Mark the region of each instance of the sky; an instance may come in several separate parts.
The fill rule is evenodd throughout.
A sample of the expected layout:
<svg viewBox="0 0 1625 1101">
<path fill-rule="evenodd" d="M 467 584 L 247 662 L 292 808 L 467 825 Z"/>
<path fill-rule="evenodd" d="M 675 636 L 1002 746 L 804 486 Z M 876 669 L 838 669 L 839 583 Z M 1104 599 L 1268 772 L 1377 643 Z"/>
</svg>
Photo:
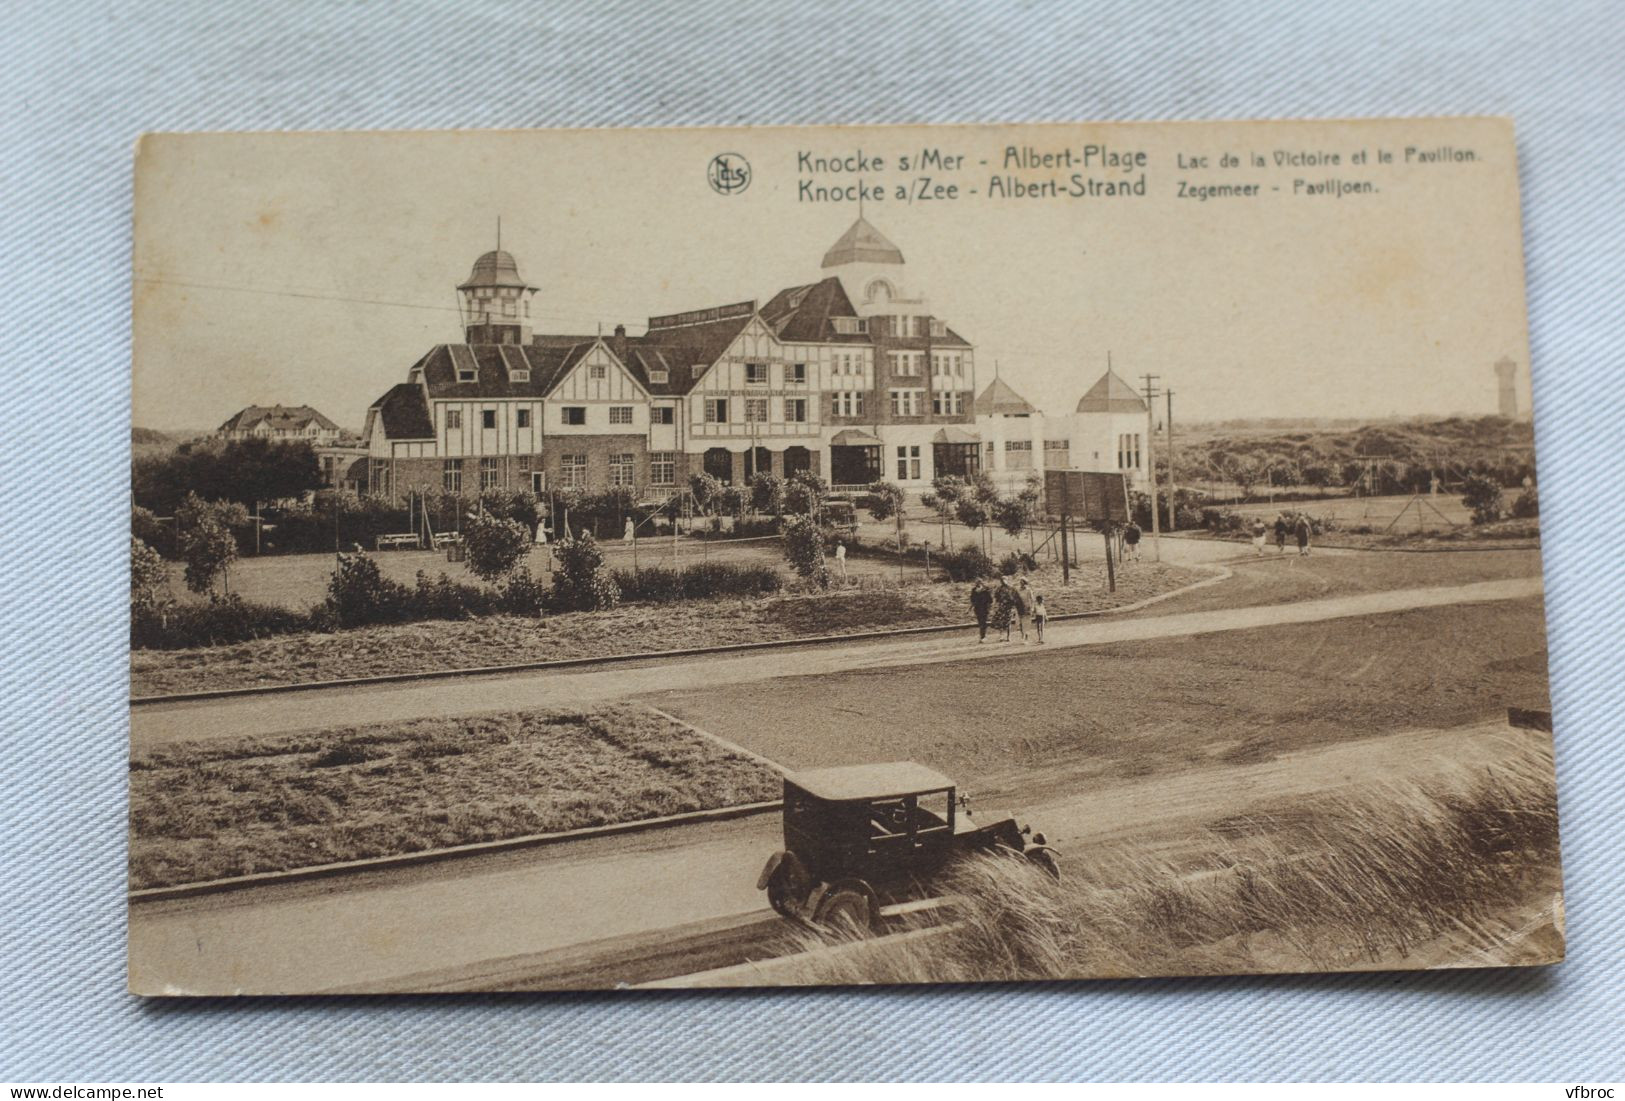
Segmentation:
<svg viewBox="0 0 1625 1101">
<path fill-rule="evenodd" d="M 375 133 L 158 135 L 143 139 L 136 171 L 133 423 L 169 431 L 211 429 L 247 404 L 307 404 L 358 430 L 368 407 L 434 344 L 460 340 L 455 287 L 498 234 L 538 292 L 532 305 L 537 331 L 592 333 L 623 323 L 637 334 L 650 316 L 757 298 L 822 277 L 821 256 L 859 214 L 855 201 L 808 201 L 799 185 L 882 188 L 863 214 L 905 253 L 907 289 L 975 345 L 979 390 L 997 373 L 1045 412 L 1068 412 L 1108 362 L 1133 382 L 1149 371 L 1174 389 L 1176 417 L 1189 422 L 1244 417 L 1351 417 L 1495 412 L 1494 361 L 1509 355 L 1519 366 L 1520 407 L 1529 408 L 1527 335 L 1516 172 L 1510 123 L 1488 119 L 1363 122 Z M 994 175 L 1068 187 L 1074 173 L 1099 184 L 1145 181 L 1145 195 L 993 198 Z M 736 154 L 752 166 L 749 186 L 726 194 L 712 188 L 707 170 L 716 154 Z M 1090 164 L 1005 171 L 1006 149 L 1080 157 L 1095 146 Z M 1253 184 L 1255 196 L 1181 198 L 1180 188 Z M 903 169 L 898 159 L 935 148 L 960 166 Z M 1303 192 L 1330 178 L 1372 187 L 1340 198 Z M 855 169 L 807 172 L 802 152 Z M 919 199 L 920 177 L 958 195 Z M 1404 149 L 1457 151 L 1426 163 Z"/>
</svg>

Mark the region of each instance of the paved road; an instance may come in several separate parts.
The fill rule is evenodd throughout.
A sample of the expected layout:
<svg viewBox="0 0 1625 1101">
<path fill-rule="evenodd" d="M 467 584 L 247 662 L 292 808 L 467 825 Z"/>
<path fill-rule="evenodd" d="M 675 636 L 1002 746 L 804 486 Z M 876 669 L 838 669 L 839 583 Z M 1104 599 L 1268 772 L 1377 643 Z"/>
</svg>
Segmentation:
<svg viewBox="0 0 1625 1101">
<path fill-rule="evenodd" d="M 600 985 L 684 972 L 716 964 L 693 953 L 718 949 L 718 931 L 760 938 L 765 910 L 753 883 L 761 864 L 780 841 L 777 815 L 705 824 L 333 879 L 131 906 L 129 925 L 131 990 L 146 994 L 263 994 L 340 989 L 544 988 L 561 969 Z M 1283 799 L 1422 776 L 1441 768 L 1492 763 L 1535 734 L 1493 722 L 1443 731 L 1404 731 L 1296 752 L 1259 764 L 1199 768 L 1139 781 L 1125 781 L 1027 808 L 1018 817 L 1047 832 L 1067 860 L 1086 860 L 1089 845 L 1119 838 L 1149 845 L 1212 844 L 1192 825 Z M 632 960 L 636 971 L 617 974 L 616 960 Z M 982 809 L 984 821 L 1006 808 Z M 683 933 L 709 929 L 708 939 Z"/>
<path fill-rule="evenodd" d="M 313 690 L 286 694 L 132 708 L 132 745 L 138 749 L 177 740 L 208 737 L 272 734 L 310 728 L 515 709 L 585 706 L 650 693 L 729 683 L 755 683 L 788 676 L 803 676 L 1036 652 L 1039 648 L 1000 644 L 978 645 L 973 637 L 931 635 L 684 659 L 663 659 L 577 670 L 539 671 L 417 683 Z M 1046 650 L 1236 630 L 1457 604 L 1527 598 L 1543 592 L 1540 576 L 1450 586 L 1404 589 L 1301 602 L 1131 619 L 1097 619 L 1051 624 Z"/>
</svg>

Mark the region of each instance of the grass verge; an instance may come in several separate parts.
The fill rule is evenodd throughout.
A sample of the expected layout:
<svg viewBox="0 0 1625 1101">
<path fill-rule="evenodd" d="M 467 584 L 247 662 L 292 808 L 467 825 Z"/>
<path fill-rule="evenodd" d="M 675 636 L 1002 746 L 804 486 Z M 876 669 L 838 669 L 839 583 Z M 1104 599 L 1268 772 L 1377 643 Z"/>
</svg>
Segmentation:
<svg viewBox="0 0 1625 1101">
<path fill-rule="evenodd" d="M 780 790 L 778 773 L 644 709 L 619 705 L 581 712 L 518 712 L 318 730 L 285 736 L 185 743 L 136 754 L 131 763 L 130 887 L 139 889 L 395 854 L 629 821 L 772 799 Z"/>
<path fill-rule="evenodd" d="M 1065 879 L 1058 884 L 1018 861 L 986 857 L 964 862 L 942 888 L 965 899 L 956 930 L 929 939 L 898 944 L 883 940 L 839 954 L 810 956 L 774 971 L 775 982 L 840 984 L 993 981 L 1355 969 L 1380 967 L 1541 963 L 1561 958 L 1561 923 L 1553 902 L 1560 883 L 1557 819 L 1549 741 L 1531 736 L 1528 753 L 1495 771 L 1461 769 L 1356 795 L 1210 823 L 1216 841 L 1203 867 L 1173 867 L 1145 848 L 1080 852 L 1063 862 Z M 803 948 L 842 943 L 844 938 L 805 933 Z"/>
<path fill-rule="evenodd" d="M 970 619 L 967 584 L 869 585 L 816 594 L 784 595 L 752 599 L 697 600 L 673 604 L 628 604 L 608 611 L 564 614 L 538 619 L 496 616 L 464 621 L 435 621 L 271 637 L 240 644 L 169 651 L 137 650 L 131 656 L 131 693 L 136 696 L 576 658 L 844 634 L 889 628 L 950 624 Z M 1120 578 L 1116 593 L 1082 583 L 1062 590 L 1056 566 L 1032 575 L 1055 615 L 1123 606 L 1206 578 L 1208 572 L 1175 566 L 1145 564 Z"/>
</svg>

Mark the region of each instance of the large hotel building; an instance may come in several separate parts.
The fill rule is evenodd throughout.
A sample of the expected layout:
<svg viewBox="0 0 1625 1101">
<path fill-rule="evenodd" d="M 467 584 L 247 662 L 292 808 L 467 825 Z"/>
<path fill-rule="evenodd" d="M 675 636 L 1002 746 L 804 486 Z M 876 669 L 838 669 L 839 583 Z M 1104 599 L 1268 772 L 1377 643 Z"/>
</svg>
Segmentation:
<svg viewBox="0 0 1625 1101">
<path fill-rule="evenodd" d="M 884 478 L 915 488 L 944 473 L 968 475 L 982 468 L 984 452 L 976 427 L 974 350 L 910 285 L 902 252 L 861 216 L 823 256 L 821 280 L 784 289 L 762 304 L 752 300 L 649 319 L 642 335 L 554 335 L 535 332 L 530 315 L 537 288 L 524 281 L 514 257 L 501 250 L 480 256 L 460 290 L 464 343 L 436 345 L 368 409 L 364 431 L 368 489 L 393 498 L 412 490 L 472 492 L 485 488 L 534 489 L 629 487 L 648 497 L 663 497 L 700 470 L 737 485 L 759 470 L 785 475 L 809 469 L 844 487 Z"/>
</svg>

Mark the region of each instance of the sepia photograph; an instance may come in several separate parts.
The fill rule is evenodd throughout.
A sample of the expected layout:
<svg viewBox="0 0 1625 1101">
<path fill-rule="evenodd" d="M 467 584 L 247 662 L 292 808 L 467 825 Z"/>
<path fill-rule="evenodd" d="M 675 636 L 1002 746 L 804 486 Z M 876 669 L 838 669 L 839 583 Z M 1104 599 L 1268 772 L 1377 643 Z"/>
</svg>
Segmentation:
<svg viewBox="0 0 1625 1101">
<path fill-rule="evenodd" d="M 145 135 L 134 156 L 129 705 L 128 989 L 151 996 L 828 986 L 1538 966 L 1563 960 L 1565 933 L 1517 156 L 1512 122 L 1499 117 L 1344 121 Z"/>
</svg>

